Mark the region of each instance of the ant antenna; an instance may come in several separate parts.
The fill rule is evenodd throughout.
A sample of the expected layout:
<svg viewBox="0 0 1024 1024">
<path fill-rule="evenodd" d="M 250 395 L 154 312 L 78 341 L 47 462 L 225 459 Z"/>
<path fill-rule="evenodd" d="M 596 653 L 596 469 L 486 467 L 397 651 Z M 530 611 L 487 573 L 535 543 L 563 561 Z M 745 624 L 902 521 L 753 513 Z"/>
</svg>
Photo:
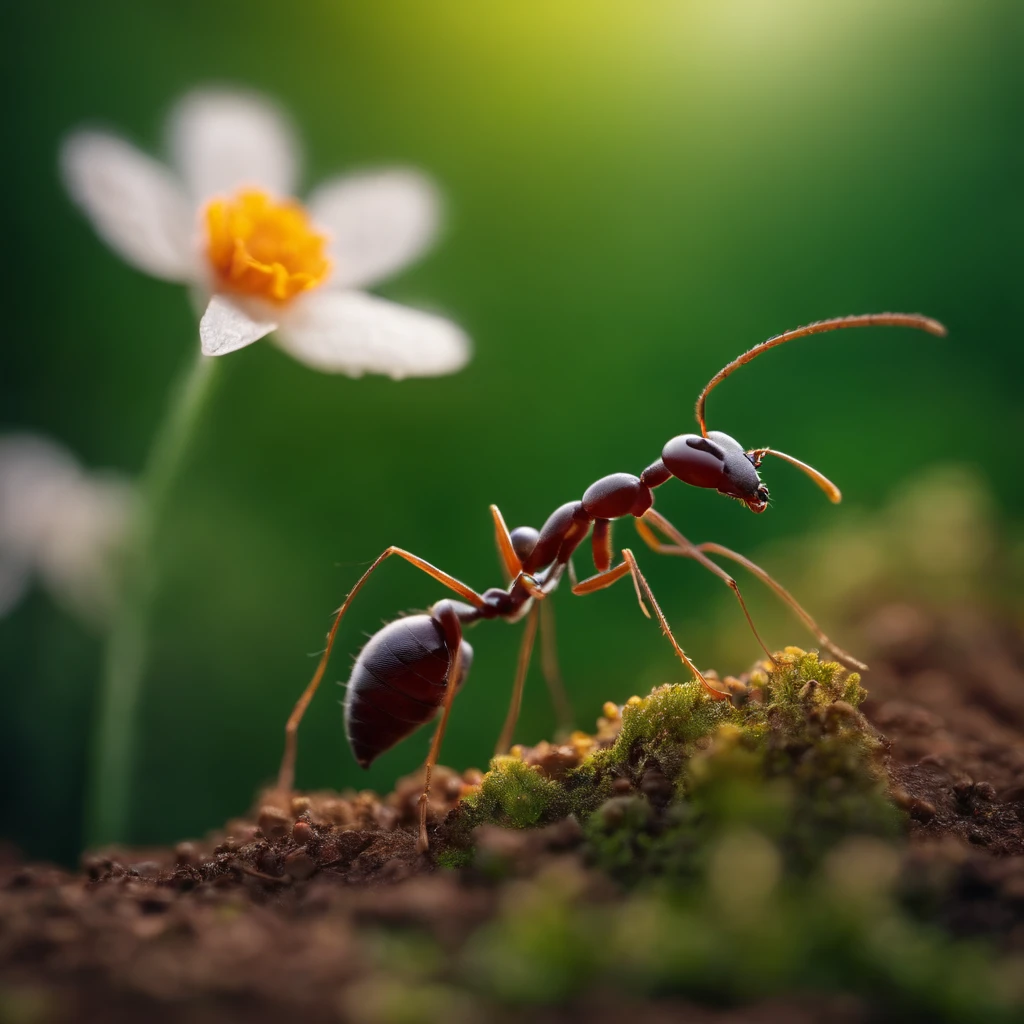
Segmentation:
<svg viewBox="0 0 1024 1024">
<path fill-rule="evenodd" d="M 735 359 L 713 376 L 698 397 L 695 408 L 696 418 L 703 436 L 707 437 L 705 417 L 705 404 L 708 395 L 713 388 L 737 369 L 769 349 L 798 338 L 845 328 L 879 326 L 907 327 L 922 330 L 933 335 L 941 337 L 947 334 L 946 328 L 938 321 L 918 314 L 882 313 L 849 316 L 818 321 L 775 336 L 755 346 Z M 833 500 L 832 493 L 839 494 L 838 489 L 810 467 L 778 452 L 770 452 L 784 458 L 808 472 Z"/>
<path fill-rule="evenodd" d="M 752 457 L 755 468 L 759 468 L 764 455 L 769 454 L 774 455 L 803 471 L 807 475 L 819 486 L 826 495 L 829 501 L 835 504 L 841 503 L 842 497 L 841 491 L 834 483 L 813 467 L 785 453 L 771 448 L 759 448 L 746 452 L 748 456 Z"/>
</svg>

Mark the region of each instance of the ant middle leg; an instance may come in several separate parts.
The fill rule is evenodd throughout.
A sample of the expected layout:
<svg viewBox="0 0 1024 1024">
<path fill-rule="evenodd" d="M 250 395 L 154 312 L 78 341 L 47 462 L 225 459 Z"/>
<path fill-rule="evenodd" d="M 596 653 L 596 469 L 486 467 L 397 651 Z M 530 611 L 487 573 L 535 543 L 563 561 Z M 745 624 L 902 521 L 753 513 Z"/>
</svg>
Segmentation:
<svg viewBox="0 0 1024 1024">
<path fill-rule="evenodd" d="M 508 712 L 496 745 L 495 754 L 500 755 L 507 753 L 511 745 L 515 727 L 521 707 L 522 696 L 531 658 L 538 625 L 538 607 L 535 603 L 528 615 L 518 655 L 516 673 Z"/>
<path fill-rule="evenodd" d="M 567 735 L 571 732 L 573 724 L 573 713 L 558 663 L 555 628 L 555 619 L 553 605 L 546 599 L 540 603 L 540 621 L 539 626 L 541 653 L 541 667 L 555 712 L 557 733 Z"/>
<path fill-rule="evenodd" d="M 732 591 L 756 640 L 771 662 L 775 662 L 773 654 L 766 645 L 755 626 L 737 582 L 723 569 L 703 553 L 699 547 L 686 539 L 671 523 L 652 508 L 647 510 L 643 517 L 635 520 L 636 529 L 646 544 L 653 550 L 662 554 L 675 554 L 691 558 L 723 580 Z M 674 542 L 667 545 L 659 540 L 654 532 L 645 520 L 656 526 Z"/>
<path fill-rule="evenodd" d="M 302 718 L 322 680 L 330 657 L 341 621 L 355 597 L 375 570 L 389 557 L 396 555 L 409 562 L 478 608 L 484 605 L 483 597 L 460 581 L 410 552 L 392 545 L 384 551 L 366 570 L 346 597 L 336 614 L 327 636 L 326 646 L 311 680 L 296 703 L 285 727 L 285 746 L 278 775 L 277 790 L 284 795 L 292 793 L 297 747 L 297 731 Z"/>
<path fill-rule="evenodd" d="M 653 609 L 663 633 L 672 645 L 677 655 L 686 667 L 702 685 L 706 693 L 715 700 L 728 699 L 731 695 L 713 687 L 686 654 L 675 638 L 665 616 L 657 602 L 646 579 L 642 574 L 631 550 L 625 547 L 622 551 L 623 561 L 617 566 L 580 582 L 572 588 L 573 594 L 582 595 L 591 593 L 607 588 L 628 574 L 632 577 L 638 601 L 645 616 L 651 617 L 647 602 Z"/>
<path fill-rule="evenodd" d="M 533 591 L 536 601 L 540 602 L 540 633 L 542 670 L 555 713 L 557 726 L 560 731 L 567 731 L 571 728 L 572 714 L 559 668 L 555 647 L 554 618 L 553 611 L 539 587 Z M 496 543 L 502 563 L 506 584 L 522 575 L 522 564 L 515 550 L 511 534 L 497 505 L 491 505 L 490 509 L 494 522 Z M 505 743 L 499 742 L 499 754 L 511 744 L 511 734 Z M 573 567 L 569 562 L 570 576 L 575 583 Z M 533 628 L 527 623 L 528 633 Z"/>
</svg>

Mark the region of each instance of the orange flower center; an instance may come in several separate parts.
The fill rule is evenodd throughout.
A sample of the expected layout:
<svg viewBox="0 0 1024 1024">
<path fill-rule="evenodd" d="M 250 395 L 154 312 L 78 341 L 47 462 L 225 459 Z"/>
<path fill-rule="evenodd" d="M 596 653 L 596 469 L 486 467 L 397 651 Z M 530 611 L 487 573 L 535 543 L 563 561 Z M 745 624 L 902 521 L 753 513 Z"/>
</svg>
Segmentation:
<svg viewBox="0 0 1024 1024">
<path fill-rule="evenodd" d="M 260 190 L 245 189 L 228 199 L 220 198 L 212 200 L 205 209 L 208 258 L 221 283 L 230 290 L 282 303 L 299 293 L 320 285 L 330 271 L 330 262 L 326 255 L 326 238 L 313 227 L 305 209 L 293 200 L 276 201 Z"/>
</svg>

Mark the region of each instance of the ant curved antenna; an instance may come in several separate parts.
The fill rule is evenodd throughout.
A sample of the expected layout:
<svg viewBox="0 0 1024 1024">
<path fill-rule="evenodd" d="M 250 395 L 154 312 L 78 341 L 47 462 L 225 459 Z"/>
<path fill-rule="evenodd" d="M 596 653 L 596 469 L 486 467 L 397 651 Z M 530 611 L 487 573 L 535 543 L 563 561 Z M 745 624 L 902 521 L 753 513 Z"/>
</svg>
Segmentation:
<svg viewBox="0 0 1024 1024">
<path fill-rule="evenodd" d="M 834 483 L 818 470 L 794 457 L 775 449 L 767 448 L 748 450 L 747 455 L 753 457 L 755 468 L 759 468 L 763 456 L 767 454 L 773 455 L 800 469 L 816 483 L 826 495 L 829 501 L 836 504 L 840 503 L 842 499 L 841 491 Z"/>
<path fill-rule="evenodd" d="M 706 438 L 705 406 L 707 397 L 713 388 L 737 369 L 771 348 L 802 337 L 847 328 L 878 326 L 906 327 L 921 330 L 939 337 L 947 335 L 947 329 L 937 320 L 917 314 L 891 313 L 880 313 L 849 316 L 818 321 L 775 336 L 755 346 L 735 359 L 714 375 L 699 395 L 695 408 L 696 417 L 702 434 Z M 830 485 L 837 494 L 839 490 Z M 823 487 L 827 494 L 830 489 Z"/>
</svg>

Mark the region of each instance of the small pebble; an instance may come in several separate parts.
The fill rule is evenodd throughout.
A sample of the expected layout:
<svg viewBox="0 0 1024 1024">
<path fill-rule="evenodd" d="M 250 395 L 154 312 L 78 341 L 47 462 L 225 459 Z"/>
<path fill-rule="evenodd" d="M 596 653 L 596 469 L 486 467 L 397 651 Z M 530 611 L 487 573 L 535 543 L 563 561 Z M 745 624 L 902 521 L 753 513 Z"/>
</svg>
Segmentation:
<svg viewBox="0 0 1024 1024">
<path fill-rule="evenodd" d="M 291 878 L 297 881 L 303 881 L 311 877 L 318 869 L 314 860 L 304 850 L 299 850 L 288 855 L 284 861 L 284 869 Z"/>
<path fill-rule="evenodd" d="M 936 814 L 936 807 L 929 801 L 913 797 L 908 808 L 911 817 L 922 822 L 927 822 L 933 819 Z"/>
<path fill-rule="evenodd" d="M 185 841 L 186 842 L 179 842 L 175 847 L 175 853 L 176 863 L 180 866 L 191 866 L 197 861 L 197 849 L 193 843 Z"/>
<path fill-rule="evenodd" d="M 974 787 L 974 796 L 978 799 L 990 802 L 996 800 L 996 792 L 994 786 L 989 782 L 985 781 L 976 784 Z"/>
<path fill-rule="evenodd" d="M 260 811 L 258 819 L 259 828 L 267 839 L 271 841 L 278 841 L 283 839 L 291 832 L 292 819 L 280 809 L 272 806 L 264 806 Z"/>
</svg>

